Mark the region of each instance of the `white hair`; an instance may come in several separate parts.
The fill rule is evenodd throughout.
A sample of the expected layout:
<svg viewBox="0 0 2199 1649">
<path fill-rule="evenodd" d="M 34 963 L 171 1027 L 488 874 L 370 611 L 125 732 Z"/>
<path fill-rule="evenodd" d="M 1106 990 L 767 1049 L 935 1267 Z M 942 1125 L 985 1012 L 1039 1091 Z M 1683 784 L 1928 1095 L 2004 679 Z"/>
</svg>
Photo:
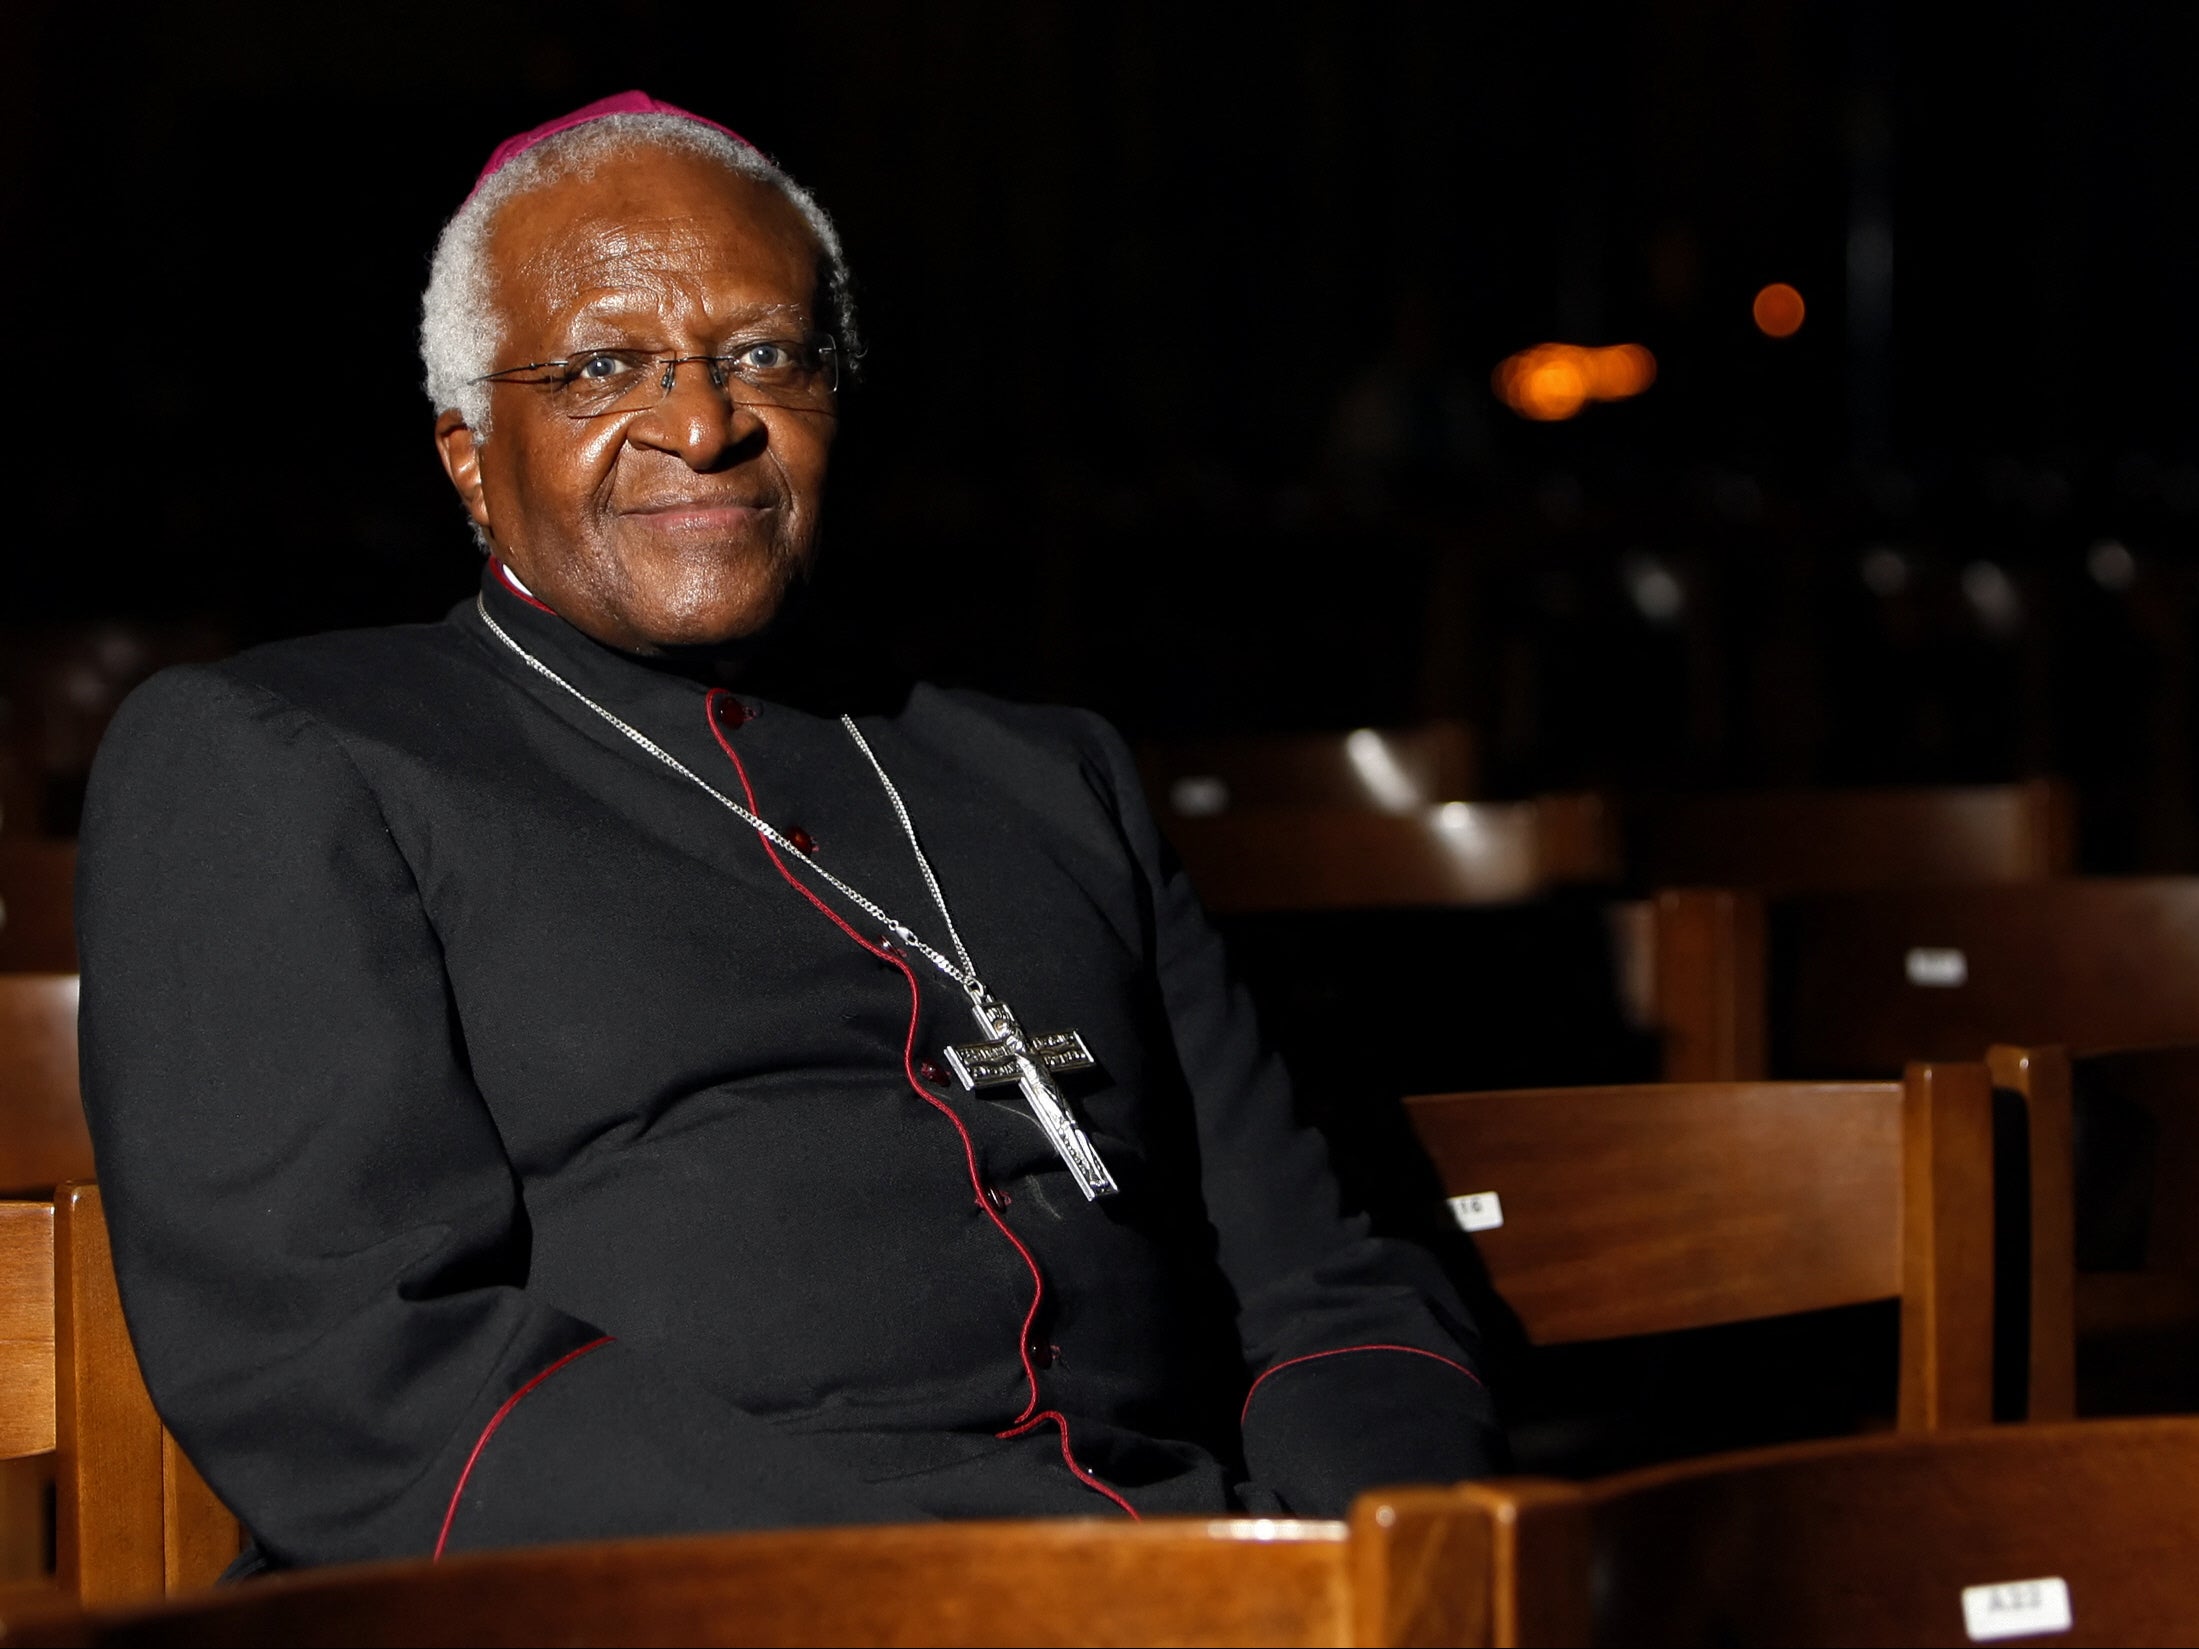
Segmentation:
<svg viewBox="0 0 2199 1649">
<path fill-rule="evenodd" d="M 637 112 L 606 116 L 554 135 L 515 157 L 485 181 L 448 222 L 438 238 L 422 303 L 420 346 L 427 394 L 437 411 L 455 408 L 481 439 L 489 432 L 489 385 L 478 381 L 495 369 L 505 323 L 494 302 L 488 255 L 493 226 L 503 207 L 523 193 L 575 175 L 589 176 L 610 156 L 646 148 L 698 156 L 775 188 L 797 209 L 818 241 L 825 308 L 824 328 L 834 334 L 844 366 L 859 355 L 849 275 L 835 226 L 818 203 L 760 151 L 710 126 L 674 114 Z"/>
</svg>

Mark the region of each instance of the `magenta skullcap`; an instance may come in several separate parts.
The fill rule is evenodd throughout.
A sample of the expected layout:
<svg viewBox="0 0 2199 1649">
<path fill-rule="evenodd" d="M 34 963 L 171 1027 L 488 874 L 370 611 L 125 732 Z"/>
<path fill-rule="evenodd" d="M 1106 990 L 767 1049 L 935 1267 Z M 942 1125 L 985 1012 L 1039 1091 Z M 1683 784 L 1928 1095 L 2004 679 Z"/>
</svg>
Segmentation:
<svg viewBox="0 0 2199 1649">
<path fill-rule="evenodd" d="M 585 106 L 501 142 L 493 152 L 469 194 L 469 199 L 497 172 L 516 157 L 560 132 L 610 116 L 643 113 L 671 115 L 715 130 L 750 148 L 755 146 L 728 127 L 635 89 L 593 101 Z"/>
</svg>

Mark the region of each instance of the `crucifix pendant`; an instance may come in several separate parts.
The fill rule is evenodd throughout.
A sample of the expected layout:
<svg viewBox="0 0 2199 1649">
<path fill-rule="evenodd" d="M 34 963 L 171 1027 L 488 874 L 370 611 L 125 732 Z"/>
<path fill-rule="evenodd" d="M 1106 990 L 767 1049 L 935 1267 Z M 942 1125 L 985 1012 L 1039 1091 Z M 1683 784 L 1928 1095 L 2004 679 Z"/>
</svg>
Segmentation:
<svg viewBox="0 0 2199 1649">
<path fill-rule="evenodd" d="M 973 1014 L 987 1040 L 945 1047 L 945 1056 L 959 1081 L 967 1091 L 1014 1084 L 1066 1164 L 1087 1201 L 1118 1193 L 1119 1187 L 1091 1141 L 1073 1117 L 1066 1097 L 1052 1079 L 1052 1072 L 1086 1069 L 1096 1062 L 1075 1030 L 1027 1038 L 1008 1007 L 980 988 L 969 991 Z"/>
</svg>

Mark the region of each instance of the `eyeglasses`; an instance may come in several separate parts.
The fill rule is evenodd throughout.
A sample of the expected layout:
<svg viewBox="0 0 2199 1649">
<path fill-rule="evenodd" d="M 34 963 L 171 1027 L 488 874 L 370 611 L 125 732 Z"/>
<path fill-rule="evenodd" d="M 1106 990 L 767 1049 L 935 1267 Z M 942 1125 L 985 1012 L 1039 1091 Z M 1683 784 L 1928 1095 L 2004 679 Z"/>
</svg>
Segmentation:
<svg viewBox="0 0 2199 1649">
<path fill-rule="evenodd" d="M 819 335 L 803 340 L 774 338 L 743 341 L 730 354 L 671 356 L 643 349 L 597 349 L 566 359 L 515 366 L 485 375 L 475 382 L 521 383 L 545 389 L 555 409 L 575 419 L 651 410 L 670 394 L 682 365 L 704 363 L 712 388 L 722 391 L 737 379 L 748 393 L 735 395 L 738 403 L 810 411 L 830 410 L 835 403 L 839 377 L 838 350 L 832 337 Z"/>
</svg>

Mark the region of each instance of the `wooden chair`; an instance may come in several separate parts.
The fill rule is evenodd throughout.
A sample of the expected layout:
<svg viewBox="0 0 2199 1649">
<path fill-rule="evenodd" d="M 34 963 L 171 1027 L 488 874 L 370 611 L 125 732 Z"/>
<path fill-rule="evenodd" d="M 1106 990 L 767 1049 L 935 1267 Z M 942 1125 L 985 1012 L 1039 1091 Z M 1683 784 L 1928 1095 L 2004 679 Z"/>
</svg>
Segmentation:
<svg viewBox="0 0 2199 1649">
<path fill-rule="evenodd" d="M 241 1549 L 239 1526 L 199 1477 L 161 1425 L 144 1387 L 121 1312 L 98 1187 L 82 1183 L 60 1186 L 51 1201 L 0 1202 L 0 1460 L 52 1455 L 57 1492 L 56 1571 L 44 1595 L 96 1606 L 136 1602 L 209 1585 Z"/>
<path fill-rule="evenodd" d="M 1993 1169 L 1990 1082 L 1982 1064 L 1914 1065 L 1898 1084 L 1677 1084 L 1412 1096 L 1405 1108 L 1449 1198 L 1486 1198 L 1483 1215 L 1461 1211 L 1491 1285 L 1536 1347 L 1615 1339 L 1890 1299 L 1901 1301 L 1897 1422 L 1905 1429 L 1929 1430 L 1991 1421 L 1993 1366 Z"/>
<path fill-rule="evenodd" d="M 1909 1059 L 1973 1058 L 1991 1043 L 2060 1044 L 2079 1052 L 2199 1040 L 2199 878 L 2073 879 L 2019 886 L 1924 889 L 1784 898 L 1770 904 L 1766 919 L 1768 1046 L 1772 1072 L 1815 1076 L 1888 1075 Z"/>
<path fill-rule="evenodd" d="M 2199 878 L 2099 878 L 2025 884 L 1766 896 L 1736 889 L 1663 893 L 1635 913 L 1621 950 L 1665 1022 L 1692 1026 L 1691 1039 L 1674 1047 L 1669 1074 L 1691 1080 L 1746 1080 L 1764 1077 L 1888 1077 L 1911 1058 L 1966 1059 L 1994 1043 L 2066 1046 L 2082 1052 L 2199 1040 Z"/>
<path fill-rule="evenodd" d="M 2074 867 L 2073 799 L 2067 785 L 2044 780 L 2001 786 L 1766 791 L 1715 795 L 1630 797 L 1620 809 L 1627 873 L 1637 886 L 1708 886 L 1766 891 L 1835 890 L 2035 881 L 2069 874 Z"/>
<path fill-rule="evenodd" d="M 1135 1523 L 1067 1520 L 811 1530 L 553 1547 L 281 1575 L 121 1618 L 27 1622 L 6 1632 L 6 1643 L 483 1645 L 652 1644 L 1345 1644 L 1355 1641 L 1349 1547 L 1343 1523 L 1178 1518 Z"/>
<path fill-rule="evenodd" d="M 77 971 L 73 902 L 76 850 L 74 842 L 0 837 L 0 972 L 42 972 L 73 973 Z"/>
<path fill-rule="evenodd" d="M 92 1154 L 79 1091 L 77 1031 L 78 978 L 73 974 L 0 974 L 0 1195 L 49 1194 L 57 1184 L 93 1178 Z"/>
<path fill-rule="evenodd" d="M 1370 1494 L 1353 1510 L 1352 1543 L 1362 1545 L 1361 1643 L 1528 1645 L 1956 1645 L 1996 1639 L 2110 1645 L 2199 1643 L 2199 1566 L 2191 1562 L 2192 1529 L 2199 1526 L 2199 1418 L 2002 1427 L 1931 1436 L 1887 1436 L 1788 1446 L 1631 1473 L 1581 1486 L 1522 1480 Z"/>
<path fill-rule="evenodd" d="M 1720 889 L 1663 890 L 1647 900 L 1621 902 L 1610 910 L 1617 986 L 1631 1022 L 1659 1037 L 1661 1074 L 1668 1081 L 1728 1081 L 1761 1077 L 1765 1071 L 1765 910 L 1760 896 Z"/>
<path fill-rule="evenodd" d="M 1145 743 L 1137 751 L 1138 765 L 1154 807 L 1165 817 L 1203 817 L 1249 807 L 1312 805 L 1403 813 L 1475 795 L 1476 756 L 1471 733 L 1462 723 L 1438 721 L 1405 728 L 1356 730 L 1350 733 L 1274 734 Z"/>
<path fill-rule="evenodd" d="M 2084 1148 L 2069 1153 L 2077 1174 L 2034 1152 L 2030 1175 L 2034 1234 L 2064 1261 L 2032 1303 L 2033 1314 L 2057 1313 L 2075 1322 L 2075 1359 L 2032 1370 L 2057 1397 L 2061 1413 L 2192 1411 L 2199 1408 L 2199 1213 L 2186 1189 L 2199 1181 L 2199 1045 L 2144 1048 L 2074 1056 L 2065 1048 L 1998 1045 L 1988 1055 L 1996 1084 L 2021 1096 L 2029 1114 L 2033 1139 L 2077 1136 Z"/>
<path fill-rule="evenodd" d="M 1610 880 L 1617 870 L 1604 805 L 1597 797 L 1582 795 L 1503 803 L 1453 803 L 1389 813 L 1338 808 L 1262 808 L 1174 819 L 1168 833 L 1207 906 L 1218 913 L 1449 906 L 1517 901 L 1560 886 Z"/>
</svg>

